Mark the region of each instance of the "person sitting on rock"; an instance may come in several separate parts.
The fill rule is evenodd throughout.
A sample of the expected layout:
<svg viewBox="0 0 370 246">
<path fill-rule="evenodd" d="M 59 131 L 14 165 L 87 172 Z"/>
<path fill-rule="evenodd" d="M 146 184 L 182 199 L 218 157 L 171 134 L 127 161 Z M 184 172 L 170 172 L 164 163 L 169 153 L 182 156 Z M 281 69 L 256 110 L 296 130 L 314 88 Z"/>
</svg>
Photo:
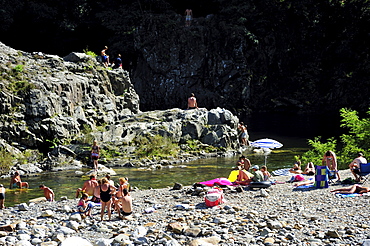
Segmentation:
<svg viewBox="0 0 370 246">
<path fill-rule="evenodd" d="M 252 174 L 243 168 L 243 166 L 238 166 L 239 170 L 238 177 L 237 175 L 237 180 L 235 182 L 236 184 L 243 185 L 249 185 L 252 180 L 253 174 Z"/>
<path fill-rule="evenodd" d="M 121 202 L 121 206 L 120 211 L 119 213 L 121 218 L 125 216 L 128 216 L 132 214 L 132 198 L 129 193 L 127 189 L 125 187 L 123 190 L 123 196 L 120 200 Z"/>
<path fill-rule="evenodd" d="M 54 200 L 54 195 L 55 197 L 53 190 L 48 187 L 47 187 L 43 184 L 42 184 L 38 187 L 43 190 L 44 194 L 45 197 L 47 201 L 53 202 Z"/>
<path fill-rule="evenodd" d="M 15 172 L 11 179 L 10 183 L 10 187 L 9 187 L 10 189 L 19 187 L 21 190 L 22 188 L 23 187 L 29 188 L 29 186 L 27 182 L 22 182 L 21 180 L 20 173 L 17 171 L 15 171 Z"/>
<path fill-rule="evenodd" d="M 79 212 L 86 216 L 92 216 L 92 212 L 93 204 L 89 202 L 88 201 L 88 196 L 87 194 L 83 194 L 77 205 L 78 211 Z"/>
</svg>

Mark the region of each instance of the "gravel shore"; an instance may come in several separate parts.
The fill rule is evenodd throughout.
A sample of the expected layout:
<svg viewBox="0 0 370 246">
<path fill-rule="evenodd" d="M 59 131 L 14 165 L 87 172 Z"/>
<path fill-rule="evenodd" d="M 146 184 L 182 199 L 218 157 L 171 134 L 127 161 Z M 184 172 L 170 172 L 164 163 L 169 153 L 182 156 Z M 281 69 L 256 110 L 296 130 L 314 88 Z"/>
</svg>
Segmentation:
<svg viewBox="0 0 370 246">
<path fill-rule="evenodd" d="M 247 189 L 241 192 L 232 187 L 223 189 L 227 203 L 211 208 L 206 208 L 203 195 L 197 196 L 192 195 L 194 187 L 184 187 L 178 191 L 170 188 L 147 190 L 136 190 L 131 193 L 134 200 L 134 214 L 121 221 L 114 212 L 111 221 L 100 221 L 100 208 L 93 208 L 93 218 L 83 218 L 78 214 L 73 214 L 71 210 L 76 209 L 78 199 L 60 199 L 55 202 L 34 201 L 27 204 L 22 204 L 9 208 L 0 211 L 1 218 L 0 245 L 40 245 L 44 246 L 55 245 L 100 245 L 254 245 L 360 245 L 370 240 L 370 216 L 368 212 L 370 205 L 370 196 L 346 197 L 338 197 L 329 191 L 335 188 L 339 188 L 346 185 L 333 185 L 326 189 L 306 189 L 294 190 L 291 183 L 279 183 L 266 189 L 267 194 L 258 189 L 251 190 Z M 342 179 L 352 176 L 348 170 L 340 171 Z M 284 176 L 273 177 L 278 181 L 287 181 L 290 177 Z M 155 211 L 148 213 L 144 211 L 149 208 Z"/>
</svg>

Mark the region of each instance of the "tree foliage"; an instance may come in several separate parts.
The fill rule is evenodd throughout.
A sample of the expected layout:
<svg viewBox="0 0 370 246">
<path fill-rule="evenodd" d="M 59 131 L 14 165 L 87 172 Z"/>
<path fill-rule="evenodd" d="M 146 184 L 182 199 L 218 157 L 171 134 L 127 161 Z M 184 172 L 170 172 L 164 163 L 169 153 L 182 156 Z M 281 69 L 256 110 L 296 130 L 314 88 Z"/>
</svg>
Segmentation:
<svg viewBox="0 0 370 246">
<path fill-rule="evenodd" d="M 354 110 L 344 108 L 339 111 L 342 118 L 341 123 L 342 128 L 348 129 L 348 133 L 340 135 L 340 144 L 337 144 L 337 140 L 333 137 L 328 139 L 325 141 L 321 141 L 321 137 L 317 137 L 312 140 L 308 140 L 311 149 L 302 155 L 302 161 L 305 163 L 312 161 L 316 165 L 321 165 L 322 157 L 326 151 L 330 150 L 335 152 L 337 156 L 340 169 L 341 168 L 348 168 L 348 164 L 356 157 L 358 152 L 361 152 L 365 154 L 370 153 L 370 118 L 365 118 L 361 119 L 358 115 L 358 112 Z M 370 116 L 370 110 L 366 113 Z"/>
</svg>

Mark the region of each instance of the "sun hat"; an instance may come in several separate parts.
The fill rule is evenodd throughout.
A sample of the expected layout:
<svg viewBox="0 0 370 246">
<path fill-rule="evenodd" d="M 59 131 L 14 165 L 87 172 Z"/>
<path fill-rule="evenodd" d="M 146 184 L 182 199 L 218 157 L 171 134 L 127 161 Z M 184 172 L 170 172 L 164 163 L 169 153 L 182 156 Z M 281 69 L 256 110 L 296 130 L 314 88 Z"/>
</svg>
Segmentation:
<svg viewBox="0 0 370 246">
<path fill-rule="evenodd" d="M 3 187 L 3 184 L 0 184 L 0 187 Z"/>
<path fill-rule="evenodd" d="M 259 166 L 257 165 L 255 165 L 251 168 L 254 169 L 259 170 Z"/>
</svg>

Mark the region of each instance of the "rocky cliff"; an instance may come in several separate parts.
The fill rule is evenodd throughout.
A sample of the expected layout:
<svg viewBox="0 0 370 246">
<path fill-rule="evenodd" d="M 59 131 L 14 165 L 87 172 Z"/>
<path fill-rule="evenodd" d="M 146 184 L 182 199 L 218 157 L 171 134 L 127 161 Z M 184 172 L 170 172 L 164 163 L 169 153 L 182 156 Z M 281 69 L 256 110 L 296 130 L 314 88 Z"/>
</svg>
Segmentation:
<svg viewBox="0 0 370 246">
<path fill-rule="evenodd" d="M 135 145 L 140 145 L 140 138 L 150 139 L 155 136 L 159 136 L 170 139 L 172 143 L 185 145 L 190 141 L 195 141 L 200 145 L 212 146 L 216 148 L 233 149 L 238 147 L 237 130 L 238 119 L 229 111 L 221 108 L 210 110 L 205 109 L 193 110 L 172 109 L 161 111 L 140 112 L 139 107 L 139 99 L 126 70 L 105 68 L 94 58 L 83 53 L 72 53 L 63 58 L 57 56 L 40 53 L 29 53 L 15 50 L 0 43 L 0 86 L 1 90 L 0 99 L 0 141 L 1 147 L 15 154 L 28 149 L 37 149 L 47 154 L 49 163 L 45 166 L 57 165 L 63 162 L 71 163 L 76 157 L 82 160 L 88 156 L 90 143 L 96 138 L 106 150 L 107 155 L 113 148 L 117 153 L 131 155 L 135 153 Z M 182 146 L 182 150 L 186 150 L 187 146 Z M 49 153 L 52 147 L 56 147 L 53 151 Z"/>
</svg>

